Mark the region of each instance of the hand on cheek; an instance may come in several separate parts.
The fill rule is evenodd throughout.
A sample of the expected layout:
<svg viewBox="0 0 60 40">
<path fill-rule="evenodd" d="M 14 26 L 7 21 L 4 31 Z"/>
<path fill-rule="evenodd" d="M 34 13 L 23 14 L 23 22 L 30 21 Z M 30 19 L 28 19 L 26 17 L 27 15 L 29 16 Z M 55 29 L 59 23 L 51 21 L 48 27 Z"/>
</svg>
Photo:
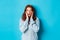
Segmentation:
<svg viewBox="0 0 60 40">
<path fill-rule="evenodd" d="M 31 18 L 33 18 L 33 11 L 31 14 Z"/>
<path fill-rule="evenodd" d="M 28 19 L 28 14 L 26 12 L 26 16 Z"/>
</svg>

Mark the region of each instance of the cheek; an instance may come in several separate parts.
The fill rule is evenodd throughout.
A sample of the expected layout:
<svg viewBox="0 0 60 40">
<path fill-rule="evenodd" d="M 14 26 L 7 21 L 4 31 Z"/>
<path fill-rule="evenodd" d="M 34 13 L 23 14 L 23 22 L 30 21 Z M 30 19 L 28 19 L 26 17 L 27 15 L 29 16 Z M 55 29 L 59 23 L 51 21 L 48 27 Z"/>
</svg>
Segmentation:
<svg viewBox="0 0 60 40">
<path fill-rule="evenodd" d="M 29 11 L 26 11 L 27 14 L 29 14 Z"/>
<path fill-rule="evenodd" d="M 27 11 L 25 12 L 29 15 L 32 15 L 32 11 Z"/>
</svg>

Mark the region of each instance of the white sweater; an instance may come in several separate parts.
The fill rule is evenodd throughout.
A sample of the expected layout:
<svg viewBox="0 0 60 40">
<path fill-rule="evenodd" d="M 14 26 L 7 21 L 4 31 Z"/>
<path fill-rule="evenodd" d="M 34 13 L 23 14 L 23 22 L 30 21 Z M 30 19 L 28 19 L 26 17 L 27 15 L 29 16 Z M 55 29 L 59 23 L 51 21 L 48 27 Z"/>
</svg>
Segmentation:
<svg viewBox="0 0 60 40">
<path fill-rule="evenodd" d="M 38 40 L 38 36 L 37 33 L 39 29 L 40 23 L 39 24 L 39 19 L 38 18 L 34 21 L 31 17 L 30 20 L 30 24 L 28 26 L 28 18 L 24 21 L 21 19 L 20 18 L 19 24 L 19 28 L 22 33 L 22 37 L 21 35 L 22 38 L 20 39 L 25 40 Z"/>
</svg>

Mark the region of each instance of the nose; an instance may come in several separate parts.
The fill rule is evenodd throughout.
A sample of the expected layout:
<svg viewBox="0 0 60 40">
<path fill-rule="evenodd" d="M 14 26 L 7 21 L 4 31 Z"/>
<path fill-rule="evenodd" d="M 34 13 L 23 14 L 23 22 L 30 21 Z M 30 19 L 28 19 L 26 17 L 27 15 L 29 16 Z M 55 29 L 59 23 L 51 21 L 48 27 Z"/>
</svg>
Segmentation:
<svg viewBox="0 0 60 40">
<path fill-rule="evenodd" d="M 31 11 L 28 11 L 28 15 L 30 12 Z"/>
</svg>

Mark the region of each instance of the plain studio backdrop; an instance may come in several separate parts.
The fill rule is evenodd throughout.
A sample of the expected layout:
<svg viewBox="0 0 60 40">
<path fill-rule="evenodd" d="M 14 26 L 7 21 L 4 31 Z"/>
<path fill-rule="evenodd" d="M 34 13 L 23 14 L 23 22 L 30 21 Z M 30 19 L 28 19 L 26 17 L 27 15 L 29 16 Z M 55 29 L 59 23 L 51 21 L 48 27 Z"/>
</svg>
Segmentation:
<svg viewBox="0 0 60 40">
<path fill-rule="evenodd" d="M 0 40 L 21 40 L 21 36 L 22 34 L 19 29 L 19 20 L 21 17 L 24 11 L 25 6 L 28 4 L 29 4 L 33 5 L 36 11 L 35 10 L 36 15 L 40 20 L 40 25 L 41 25 L 39 33 L 38 31 L 39 40 L 60 40 L 60 1 L 58 0 L 0 0 Z"/>
</svg>

